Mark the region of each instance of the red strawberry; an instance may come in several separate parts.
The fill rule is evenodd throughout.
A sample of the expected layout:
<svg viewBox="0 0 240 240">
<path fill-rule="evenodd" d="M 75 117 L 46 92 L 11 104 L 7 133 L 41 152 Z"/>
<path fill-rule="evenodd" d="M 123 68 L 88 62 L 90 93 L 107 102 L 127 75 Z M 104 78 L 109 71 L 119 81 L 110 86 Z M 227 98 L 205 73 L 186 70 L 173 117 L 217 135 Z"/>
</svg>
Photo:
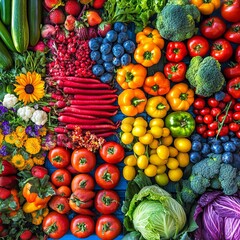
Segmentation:
<svg viewBox="0 0 240 240">
<path fill-rule="evenodd" d="M 65 20 L 65 16 L 62 10 L 58 9 L 53 10 L 52 13 L 51 11 L 49 15 L 50 21 L 54 24 L 63 24 Z"/>
<path fill-rule="evenodd" d="M 73 31 L 75 27 L 75 22 L 76 20 L 74 16 L 70 15 L 69 14 L 66 18 L 64 25 L 67 31 L 68 30 L 69 31 Z"/>
<path fill-rule="evenodd" d="M 77 16 L 80 14 L 81 10 L 81 5 L 75 0 L 68 0 L 65 5 L 65 12 L 70 15 Z"/>
<path fill-rule="evenodd" d="M 103 37 L 105 37 L 108 31 L 110 31 L 112 28 L 111 24 L 107 22 L 101 22 L 98 26 L 98 34 Z"/>
<path fill-rule="evenodd" d="M 29 230 L 25 230 L 21 233 L 20 238 L 22 240 L 29 240 L 32 236 L 32 232 Z"/>
<path fill-rule="evenodd" d="M 62 1 L 60 0 L 44 0 L 44 3 L 46 7 L 51 8 L 49 9 L 55 8 L 61 5 L 63 5 Z"/>
</svg>

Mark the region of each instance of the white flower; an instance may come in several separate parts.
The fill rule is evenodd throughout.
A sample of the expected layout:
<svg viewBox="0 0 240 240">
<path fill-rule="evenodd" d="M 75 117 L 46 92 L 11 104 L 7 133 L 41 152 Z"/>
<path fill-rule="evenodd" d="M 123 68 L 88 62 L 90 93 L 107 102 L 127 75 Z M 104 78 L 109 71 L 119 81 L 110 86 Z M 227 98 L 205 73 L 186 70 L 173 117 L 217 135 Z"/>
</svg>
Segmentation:
<svg viewBox="0 0 240 240">
<path fill-rule="evenodd" d="M 13 107 L 14 107 L 14 105 L 18 102 L 18 98 L 13 94 L 6 94 L 4 97 L 3 102 L 3 106 L 9 109 Z"/>
<path fill-rule="evenodd" d="M 34 108 L 28 106 L 24 106 L 24 107 L 18 109 L 17 114 L 17 115 L 23 119 L 24 121 L 28 122 L 29 120 L 32 116 L 35 110 Z"/>
<path fill-rule="evenodd" d="M 42 126 L 48 121 L 48 117 L 45 111 L 41 110 L 36 110 L 33 114 L 31 118 L 31 119 L 36 125 L 40 125 Z"/>
</svg>

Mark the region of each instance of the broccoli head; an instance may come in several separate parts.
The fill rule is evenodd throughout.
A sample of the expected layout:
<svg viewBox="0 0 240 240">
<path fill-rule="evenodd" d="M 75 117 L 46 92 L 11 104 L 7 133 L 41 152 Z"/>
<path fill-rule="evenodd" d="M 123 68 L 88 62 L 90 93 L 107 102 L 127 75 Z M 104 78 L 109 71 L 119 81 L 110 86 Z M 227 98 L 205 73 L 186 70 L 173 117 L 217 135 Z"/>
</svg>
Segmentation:
<svg viewBox="0 0 240 240">
<path fill-rule="evenodd" d="M 200 20 L 200 13 L 196 6 L 188 3 L 188 1 L 182 0 L 172 0 L 168 2 L 168 3 L 157 16 L 156 28 L 158 29 L 162 37 L 168 40 L 173 41 L 182 41 L 191 38 L 197 31 L 196 25 L 194 24 Z"/>
<path fill-rule="evenodd" d="M 191 175 L 189 179 L 190 181 L 190 185 L 195 194 L 203 194 L 207 189 L 210 185 L 210 180 L 200 175 Z"/>
<path fill-rule="evenodd" d="M 215 93 L 221 90 L 225 82 L 225 80 L 224 76 L 221 71 L 221 66 L 219 62 L 214 58 L 210 56 L 203 58 L 196 56 L 198 57 L 193 57 L 190 62 L 190 64 L 186 73 L 186 77 L 191 85 L 196 88 L 195 89 L 196 94 L 206 97 L 209 97 Z"/>
<path fill-rule="evenodd" d="M 195 200 L 197 196 L 192 189 L 190 183 L 191 182 L 187 180 L 183 180 L 182 182 L 181 197 L 182 201 L 186 203 L 192 204 Z"/>
<path fill-rule="evenodd" d="M 210 187 L 214 189 L 221 189 L 221 187 L 222 189 L 221 184 L 218 178 L 217 177 L 212 179 L 211 180 L 210 185 L 211 183 Z"/>
</svg>

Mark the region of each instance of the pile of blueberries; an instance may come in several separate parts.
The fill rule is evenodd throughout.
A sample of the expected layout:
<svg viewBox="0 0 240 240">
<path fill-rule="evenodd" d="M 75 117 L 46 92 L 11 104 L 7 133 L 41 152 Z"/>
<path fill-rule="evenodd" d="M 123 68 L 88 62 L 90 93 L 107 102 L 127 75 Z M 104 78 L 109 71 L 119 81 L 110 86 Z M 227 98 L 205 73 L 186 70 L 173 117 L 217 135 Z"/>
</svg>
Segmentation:
<svg viewBox="0 0 240 240">
<path fill-rule="evenodd" d="M 132 60 L 131 56 L 134 52 L 136 47 L 135 43 L 130 39 L 128 32 L 128 28 L 126 24 L 119 22 L 115 22 L 112 30 L 108 31 L 105 37 L 100 37 L 92 38 L 89 42 L 89 47 L 91 50 L 90 58 L 97 63 L 92 66 L 92 72 L 95 76 L 100 78 L 101 81 L 105 83 L 109 83 L 113 80 L 115 73 L 117 67 L 128 65 Z"/>
</svg>

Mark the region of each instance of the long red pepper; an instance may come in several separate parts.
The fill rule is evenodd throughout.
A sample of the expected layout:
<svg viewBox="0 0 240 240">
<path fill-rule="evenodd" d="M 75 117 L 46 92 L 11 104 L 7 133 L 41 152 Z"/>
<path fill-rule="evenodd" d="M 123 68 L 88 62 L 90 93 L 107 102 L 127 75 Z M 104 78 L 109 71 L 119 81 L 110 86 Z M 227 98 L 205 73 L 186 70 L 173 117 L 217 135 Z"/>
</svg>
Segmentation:
<svg viewBox="0 0 240 240">
<path fill-rule="evenodd" d="M 70 130 L 74 130 L 77 127 L 79 127 L 84 130 L 88 130 L 92 131 L 90 130 L 95 129 L 103 128 L 107 130 L 107 129 L 116 130 L 118 127 L 118 125 L 103 124 L 89 125 L 73 124 L 68 124 L 67 123 L 66 128 Z"/>
<path fill-rule="evenodd" d="M 117 99 L 118 95 L 116 94 L 111 94 L 95 95 L 88 95 L 74 94 L 74 99 L 79 100 L 93 100 L 108 99 Z"/>
<path fill-rule="evenodd" d="M 113 104 L 116 100 L 114 97 L 113 99 L 109 99 L 97 100 L 93 99 L 87 100 L 88 99 L 80 100 L 70 100 L 68 101 L 70 105 L 91 105 L 95 104 L 96 105 L 109 104 Z"/>
<path fill-rule="evenodd" d="M 69 87 L 81 89 L 111 89 L 110 85 L 102 83 L 93 83 L 95 84 L 91 83 L 91 84 L 86 83 L 82 83 L 67 81 L 57 80 L 55 85 L 57 85 L 57 86 L 62 88 L 65 87 Z"/>
<path fill-rule="evenodd" d="M 112 94 L 116 92 L 118 90 L 116 89 L 105 89 L 107 90 L 99 89 L 101 90 L 95 89 L 96 90 L 90 89 L 79 89 L 67 87 L 64 87 L 63 90 L 64 93 L 67 94 L 74 94 L 91 95 L 97 95 Z"/>
<path fill-rule="evenodd" d="M 109 124 L 114 125 L 114 122 L 113 124 L 112 120 L 104 118 L 94 119 L 93 120 L 87 119 L 81 119 L 76 117 L 60 116 L 59 118 L 58 116 L 58 121 L 59 121 L 63 123 L 70 123 L 83 125 L 87 124 L 88 125 L 93 124 L 91 125 L 100 124 Z"/>
<path fill-rule="evenodd" d="M 120 106 L 112 105 L 72 105 L 70 106 L 75 108 L 82 109 L 88 109 L 99 110 L 103 111 L 107 110 L 110 111 L 114 111 L 120 108 L 118 107 Z"/>
<path fill-rule="evenodd" d="M 50 80 L 56 80 L 54 81 L 60 80 L 64 81 L 68 80 L 69 81 L 80 82 L 88 84 L 89 83 L 100 83 L 102 82 L 98 79 L 88 78 L 75 77 L 71 76 L 55 76 L 51 77 L 47 77 L 46 79 L 47 81 Z"/>
</svg>

